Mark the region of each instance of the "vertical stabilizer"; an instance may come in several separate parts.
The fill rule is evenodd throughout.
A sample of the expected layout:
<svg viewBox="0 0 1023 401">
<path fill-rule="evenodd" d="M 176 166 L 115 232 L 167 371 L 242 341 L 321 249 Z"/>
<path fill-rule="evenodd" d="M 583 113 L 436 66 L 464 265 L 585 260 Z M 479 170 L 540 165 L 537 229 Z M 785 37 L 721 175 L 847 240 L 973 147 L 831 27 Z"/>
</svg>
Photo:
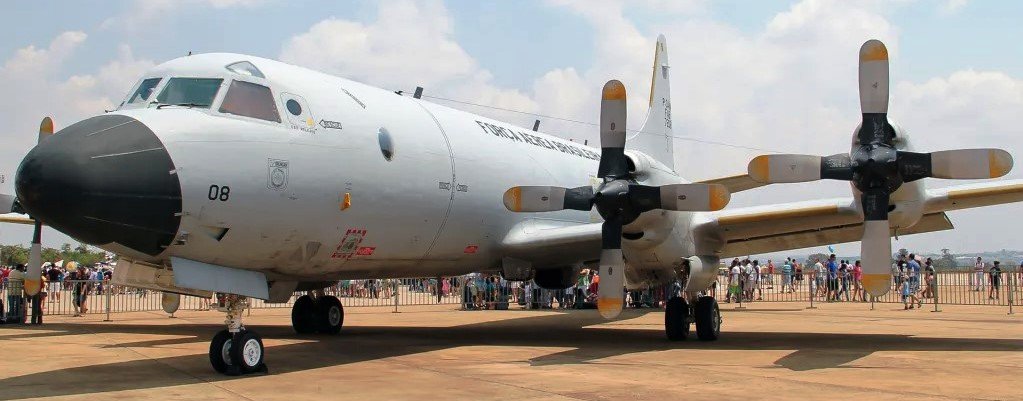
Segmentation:
<svg viewBox="0 0 1023 401">
<path fill-rule="evenodd" d="M 659 35 L 656 43 L 647 115 L 640 132 L 629 138 L 629 148 L 646 154 L 674 170 L 673 146 L 670 91 L 670 69 L 665 39 L 664 35 Z"/>
</svg>

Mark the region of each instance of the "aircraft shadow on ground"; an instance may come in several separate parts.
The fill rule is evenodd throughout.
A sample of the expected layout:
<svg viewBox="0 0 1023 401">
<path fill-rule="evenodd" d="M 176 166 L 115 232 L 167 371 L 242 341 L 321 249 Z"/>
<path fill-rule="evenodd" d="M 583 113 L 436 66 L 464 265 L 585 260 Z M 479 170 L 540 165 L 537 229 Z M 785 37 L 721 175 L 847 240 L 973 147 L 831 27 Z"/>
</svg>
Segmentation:
<svg viewBox="0 0 1023 401">
<path fill-rule="evenodd" d="M 271 374 L 281 374 L 467 346 L 498 346 L 563 347 L 572 349 L 529 359 L 532 366 L 582 364 L 609 357 L 634 353 L 675 349 L 766 350 L 796 350 L 775 361 L 775 367 L 799 371 L 834 368 L 880 351 L 1019 351 L 1018 340 L 1004 339 L 930 338 L 893 334 L 854 334 L 767 332 L 726 332 L 715 342 L 686 341 L 668 342 L 660 329 L 617 329 L 612 326 L 590 327 L 605 322 L 598 317 L 579 313 L 559 313 L 448 327 L 416 327 L 368 326 L 346 327 L 340 336 L 297 336 L 289 326 L 250 326 L 266 339 L 309 340 L 267 347 L 267 362 Z M 91 364 L 0 379 L 0 400 L 5 400 L 177 386 L 204 381 L 212 382 L 236 379 L 213 373 L 206 354 L 190 355 L 107 363 L 101 361 Z M 41 327 L 21 326 L 30 332 L 0 337 L 5 340 L 19 338 L 53 338 L 56 342 L 66 335 L 144 334 L 177 336 L 172 338 L 143 341 L 111 343 L 103 347 L 165 347 L 206 341 L 223 326 L 210 324 L 142 325 L 113 323 L 109 324 L 51 324 Z"/>
</svg>

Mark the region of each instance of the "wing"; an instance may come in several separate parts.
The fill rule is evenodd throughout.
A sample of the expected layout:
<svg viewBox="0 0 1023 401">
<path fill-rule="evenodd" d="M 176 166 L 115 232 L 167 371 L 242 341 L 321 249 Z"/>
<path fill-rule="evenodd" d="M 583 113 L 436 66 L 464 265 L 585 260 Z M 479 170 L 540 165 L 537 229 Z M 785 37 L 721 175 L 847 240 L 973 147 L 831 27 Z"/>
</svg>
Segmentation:
<svg viewBox="0 0 1023 401">
<path fill-rule="evenodd" d="M 721 257 L 730 257 L 811 247 L 859 240 L 862 232 L 861 214 L 852 197 L 725 210 L 714 215 L 715 219 L 703 225 L 714 227 L 709 233 L 716 233 L 717 240 L 724 243 L 721 249 Z M 987 206 L 1023 201 L 1023 179 L 998 182 L 959 186 L 927 191 L 924 214 L 918 223 L 911 228 L 899 230 L 898 235 L 906 235 L 946 230 L 954 228 L 945 211 Z"/>
<path fill-rule="evenodd" d="M 957 210 L 1023 201 L 1023 180 L 1009 180 L 951 187 L 931 190 L 927 190 L 928 198 L 925 204 L 925 212 L 930 213 L 936 211 Z"/>
<path fill-rule="evenodd" d="M 735 193 L 752 189 L 767 185 L 753 180 L 750 176 L 746 174 L 738 175 L 701 181 L 697 183 L 710 184 L 717 184 L 724 185 L 731 193 Z"/>
<path fill-rule="evenodd" d="M 551 266 L 575 264 L 581 261 L 594 261 L 599 259 L 601 248 L 601 223 L 580 224 L 538 219 L 530 219 L 515 226 L 505 237 L 501 243 L 506 255 L 531 262 L 537 266 Z"/>
</svg>

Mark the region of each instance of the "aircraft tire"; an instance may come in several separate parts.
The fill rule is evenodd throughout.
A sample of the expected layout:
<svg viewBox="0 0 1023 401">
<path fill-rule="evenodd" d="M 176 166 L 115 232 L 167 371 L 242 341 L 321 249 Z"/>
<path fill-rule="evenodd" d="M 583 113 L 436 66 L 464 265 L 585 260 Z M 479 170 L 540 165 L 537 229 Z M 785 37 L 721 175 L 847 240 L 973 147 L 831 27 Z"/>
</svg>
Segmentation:
<svg viewBox="0 0 1023 401">
<path fill-rule="evenodd" d="M 326 334 L 338 334 L 343 326 L 344 318 L 344 309 L 339 299 L 333 296 L 324 296 L 317 299 L 316 304 L 316 311 L 315 315 L 317 331 Z"/>
<path fill-rule="evenodd" d="M 720 335 L 721 316 L 719 307 L 716 300 L 712 297 L 699 297 L 696 302 L 694 307 L 697 336 L 700 341 L 713 341 L 718 339 Z"/>
<path fill-rule="evenodd" d="M 217 333 L 213 338 L 210 344 L 209 357 L 211 364 L 215 371 L 222 374 L 226 374 L 232 367 L 229 350 L 232 342 L 233 335 L 225 329 Z"/>
<path fill-rule="evenodd" d="M 678 296 L 669 300 L 666 305 L 665 314 L 665 331 L 667 338 L 671 341 L 681 341 L 686 339 L 690 330 L 689 314 L 690 308 L 686 301 Z"/>
<path fill-rule="evenodd" d="M 233 335 L 232 344 L 229 350 L 230 357 L 233 367 L 235 367 L 243 374 L 251 373 L 260 371 L 265 372 L 264 358 L 265 350 L 261 338 L 257 333 L 247 330 L 243 330 Z"/>
<path fill-rule="evenodd" d="M 316 305 L 313 299 L 308 295 L 303 295 L 297 299 L 293 306 L 291 315 L 293 328 L 299 334 L 309 334 L 316 331 Z"/>
</svg>

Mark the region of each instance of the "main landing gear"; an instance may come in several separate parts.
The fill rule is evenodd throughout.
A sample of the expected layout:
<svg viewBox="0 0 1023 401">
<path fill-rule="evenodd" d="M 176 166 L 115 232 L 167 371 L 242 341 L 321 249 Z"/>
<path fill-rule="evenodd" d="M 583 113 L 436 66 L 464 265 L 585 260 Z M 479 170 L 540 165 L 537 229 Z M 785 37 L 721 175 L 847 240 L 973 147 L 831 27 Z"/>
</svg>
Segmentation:
<svg viewBox="0 0 1023 401">
<path fill-rule="evenodd" d="M 225 322 L 227 329 L 221 331 L 216 334 L 210 344 L 209 356 L 212 367 L 219 373 L 235 376 L 237 375 L 260 372 L 266 373 L 267 369 L 264 363 L 264 348 L 261 337 L 253 331 L 245 329 L 242 323 L 242 313 L 248 308 L 248 301 L 246 297 L 237 295 L 225 295 L 217 306 L 217 310 L 228 313 Z"/>
<path fill-rule="evenodd" d="M 695 322 L 698 340 L 707 341 L 715 341 L 720 336 L 721 316 L 717 302 L 713 297 L 702 296 L 693 298 L 693 302 L 688 302 L 682 297 L 674 297 L 667 302 L 665 313 L 665 332 L 668 339 L 672 341 L 678 341 L 686 339 L 690 331 L 690 324 Z"/>
<path fill-rule="evenodd" d="M 340 332 L 344 321 L 344 309 L 339 299 L 333 296 L 318 295 L 314 298 L 310 295 L 303 295 L 296 300 L 292 310 L 292 324 L 295 331 L 300 334 L 308 334 L 316 332 L 327 334 L 336 334 Z"/>
<path fill-rule="evenodd" d="M 258 372 L 267 373 L 267 368 L 264 362 L 264 348 L 261 337 L 253 331 L 246 329 L 241 322 L 242 314 L 248 307 L 247 297 L 236 295 L 225 295 L 217 305 L 217 310 L 228 313 L 225 322 L 228 328 L 217 333 L 210 344 L 209 355 L 211 364 L 217 372 L 233 376 Z M 314 298 L 312 295 L 302 295 L 293 305 L 292 322 L 294 328 L 300 335 L 316 332 L 327 334 L 337 334 L 341 329 L 344 319 L 344 310 L 339 298 L 320 294 Z"/>
</svg>

